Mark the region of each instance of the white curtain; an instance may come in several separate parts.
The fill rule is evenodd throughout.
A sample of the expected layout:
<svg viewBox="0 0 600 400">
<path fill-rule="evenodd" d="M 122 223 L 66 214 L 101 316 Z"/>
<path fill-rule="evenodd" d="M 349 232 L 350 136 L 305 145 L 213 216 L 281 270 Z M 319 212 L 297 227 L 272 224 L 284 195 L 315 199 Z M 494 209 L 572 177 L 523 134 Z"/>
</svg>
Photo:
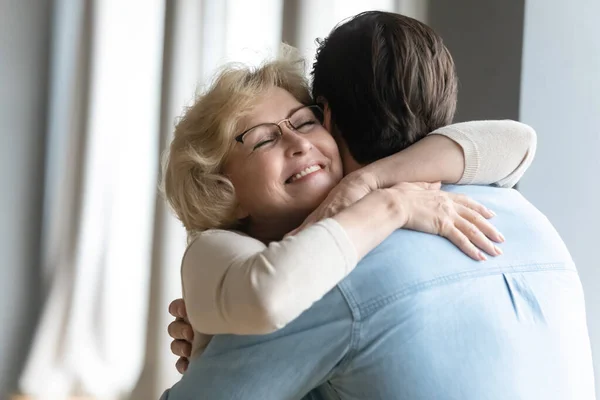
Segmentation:
<svg viewBox="0 0 600 400">
<path fill-rule="evenodd" d="M 55 0 L 53 14 L 52 56 L 43 239 L 43 266 L 45 274 L 46 299 L 29 357 L 20 381 L 21 393 L 45 400 L 64 399 L 78 395 L 101 399 L 157 399 L 161 392 L 179 379 L 170 350 L 166 327 L 170 320 L 166 307 L 171 300 L 180 296 L 179 265 L 185 246 L 185 232 L 166 208 L 157 191 L 161 153 L 168 143 L 175 119 L 220 64 L 231 60 L 254 64 L 275 53 L 282 38 L 301 49 L 311 66 L 317 37 L 325 37 L 334 25 L 345 18 L 368 9 L 396 10 L 422 18 L 426 9 L 423 1 L 277 0 L 248 1 L 244 0 Z"/>
<path fill-rule="evenodd" d="M 58 0 L 55 4 L 50 120 L 48 130 L 48 172 L 46 190 L 43 261 L 48 280 L 48 295 L 26 368 L 21 379 L 22 392 L 44 399 L 64 398 L 72 394 L 90 394 L 103 398 L 112 398 L 136 384 L 144 359 L 144 344 L 150 276 L 150 266 L 158 158 L 159 109 L 161 94 L 162 46 L 165 2 L 158 0 L 80 2 L 75 0 Z"/>
</svg>

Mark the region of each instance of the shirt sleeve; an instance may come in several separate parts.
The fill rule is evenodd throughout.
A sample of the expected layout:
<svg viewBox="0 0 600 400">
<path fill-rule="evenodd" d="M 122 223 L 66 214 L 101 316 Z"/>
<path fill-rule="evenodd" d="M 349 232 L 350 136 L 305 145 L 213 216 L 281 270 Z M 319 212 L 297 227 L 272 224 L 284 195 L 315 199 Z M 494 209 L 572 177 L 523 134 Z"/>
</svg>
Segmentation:
<svg viewBox="0 0 600 400">
<path fill-rule="evenodd" d="M 326 219 L 308 227 L 295 235 L 266 245 L 255 239 L 239 233 L 222 230 L 210 230 L 199 235 L 188 248 L 182 262 L 182 287 L 189 320 L 195 331 L 207 334 L 265 334 L 278 330 L 297 317 L 323 296 L 353 270 L 357 263 L 356 250 L 342 227 L 334 219 Z"/>
<path fill-rule="evenodd" d="M 536 131 L 530 126 L 516 121 L 506 120 L 498 121 L 474 121 L 454 124 L 439 129 L 431 133 L 445 136 L 453 140 L 462 147 L 465 159 L 465 169 L 462 177 L 458 184 L 468 184 L 495 185 L 501 187 L 513 187 L 520 179 L 531 164 L 535 155 L 537 143 Z"/>
</svg>

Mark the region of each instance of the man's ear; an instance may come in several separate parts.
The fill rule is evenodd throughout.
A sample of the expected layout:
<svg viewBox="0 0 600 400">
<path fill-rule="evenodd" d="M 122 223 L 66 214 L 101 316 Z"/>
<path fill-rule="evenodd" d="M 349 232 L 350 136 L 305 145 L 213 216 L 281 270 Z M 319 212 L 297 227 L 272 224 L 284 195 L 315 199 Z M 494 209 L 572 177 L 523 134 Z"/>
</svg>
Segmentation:
<svg viewBox="0 0 600 400">
<path fill-rule="evenodd" d="M 333 133 L 332 128 L 331 110 L 327 103 L 324 109 L 324 123 L 323 123 L 326 130 L 332 133 Z"/>
<path fill-rule="evenodd" d="M 322 108 L 324 112 L 324 120 L 323 125 L 328 132 L 332 133 L 332 129 L 331 110 L 326 99 L 324 97 L 320 96 L 317 99 L 317 104 L 319 104 Z"/>
</svg>

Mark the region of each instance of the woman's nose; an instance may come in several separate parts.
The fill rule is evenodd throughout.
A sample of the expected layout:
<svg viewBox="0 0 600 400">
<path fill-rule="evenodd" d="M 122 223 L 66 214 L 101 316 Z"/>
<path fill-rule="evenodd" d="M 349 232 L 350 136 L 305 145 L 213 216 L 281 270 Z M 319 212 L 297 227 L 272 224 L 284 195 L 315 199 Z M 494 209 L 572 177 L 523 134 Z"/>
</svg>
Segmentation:
<svg viewBox="0 0 600 400">
<path fill-rule="evenodd" d="M 313 146 L 306 136 L 295 131 L 291 129 L 287 126 L 285 126 L 283 135 L 284 141 L 286 145 L 286 156 L 296 156 L 305 154 L 310 151 Z"/>
</svg>

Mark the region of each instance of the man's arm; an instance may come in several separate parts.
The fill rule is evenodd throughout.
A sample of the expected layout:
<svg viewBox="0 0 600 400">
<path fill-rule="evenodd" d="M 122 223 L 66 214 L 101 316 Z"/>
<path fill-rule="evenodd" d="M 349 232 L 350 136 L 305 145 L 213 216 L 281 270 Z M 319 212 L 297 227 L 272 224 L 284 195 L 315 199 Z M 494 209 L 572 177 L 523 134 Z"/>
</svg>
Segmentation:
<svg viewBox="0 0 600 400">
<path fill-rule="evenodd" d="M 243 336 L 233 335 L 215 335 L 201 357 L 193 358 L 185 375 L 163 398 L 170 400 L 194 399 L 227 400 L 231 399 L 258 400 L 275 400 L 301 398 L 328 379 L 333 369 L 346 354 L 350 343 L 353 319 L 349 308 L 342 294 L 337 290 L 333 290 L 294 321 L 281 330 L 268 335 Z"/>
<path fill-rule="evenodd" d="M 180 299 L 173 300 L 169 306 L 169 313 L 176 319 L 168 325 L 168 333 L 173 339 L 171 346 L 172 353 L 180 357 L 175 365 L 177 369 L 182 375 L 186 371 L 189 365 L 189 359 L 191 356 L 192 343 L 194 339 L 194 333 L 192 328 L 187 321 L 187 315 L 184 300 Z M 302 400 L 339 400 L 339 396 L 331 386 L 330 384 L 326 382 L 317 387 L 308 393 Z M 168 391 L 161 398 L 161 400 L 167 400 L 168 396 Z"/>
</svg>

